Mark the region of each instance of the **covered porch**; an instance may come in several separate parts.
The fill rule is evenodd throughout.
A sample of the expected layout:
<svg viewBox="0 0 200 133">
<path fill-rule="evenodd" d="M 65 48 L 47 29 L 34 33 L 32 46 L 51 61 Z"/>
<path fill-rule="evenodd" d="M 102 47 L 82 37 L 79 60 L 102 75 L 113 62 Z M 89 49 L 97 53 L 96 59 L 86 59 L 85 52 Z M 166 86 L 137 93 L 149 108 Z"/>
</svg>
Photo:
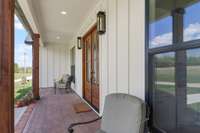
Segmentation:
<svg viewBox="0 0 200 133">
<path fill-rule="evenodd" d="M 81 0 L 75 1 L 62 1 L 58 2 L 49 0 L 48 2 L 43 1 L 19 0 L 17 2 L 21 11 L 19 16 L 23 16 L 21 19 L 29 31 L 31 36 L 37 35 L 33 40 L 37 39 L 39 47 L 35 47 L 36 50 L 35 59 L 33 63 L 35 65 L 33 74 L 37 74 L 33 79 L 36 86 L 34 88 L 36 97 L 40 97 L 38 93 L 40 88 L 50 88 L 54 87 L 54 81 L 60 79 L 64 74 L 68 74 L 74 77 L 71 87 L 75 93 L 89 104 L 96 111 L 98 115 L 102 116 L 105 98 L 108 94 L 115 93 L 122 93 L 134 95 L 144 100 L 145 98 L 144 91 L 145 93 L 145 65 L 145 52 L 144 29 L 145 19 L 136 15 L 138 11 L 135 7 L 137 1 L 131 0 L 122 1 L 112 0 L 87 0 L 83 5 Z M 145 12 L 145 2 L 141 1 L 139 5 L 141 15 L 144 16 Z M 100 22 L 105 25 L 101 27 L 98 24 L 98 16 L 104 16 L 104 21 Z M 141 23 L 140 27 L 135 28 L 137 23 Z M 141 43 L 140 47 L 131 44 Z M 103 31 L 99 31 L 99 27 L 102 28 Z M 132 88 L 143 88 L 139 90 Z"/>
<path fill-rule="evenodd" d="M 40 133 L 55 132 L 61 133 L 67 132 L 67 128 L 71 123 L 76 122 L 87 121 L 102 115 L 103 111 L 105 97 L 109 94 L 118 92 L 119 93 L 134 94 L 143 99 L 144 99 L 144 61 L 134 64 L 129 57 L 136 53 L 127 51 L 138 51 L 130 44 L 136 41 L 140 42 L 144 44 L 144 40 L 139 41 L 129 38 L 130 34 L 134 33 L 135 29 L 129 30 L 136 23 L 133 19 L 143 22 L 140 28 L 140 35 L 144 33 L 144 18 L 138 17 L 134 11 L 136 1 L 131 1 L 103 0 L 88 0 L 84 2 L 81 0 L 74 1 L 68 0 L 66 1 L 62 0 L 58 2 L 53 0 L 43 1 L 21 0 L 0 0 L 3 7 L 1 15 L 6 17 L 2 20 L 1 27 L 6 28 L 1 34 L 8 37 L 9 42 L 5 41 L 0 44 L 4 48 L 3 65 L 3 76 L 7 78 L 2 80 L 1 89 L 4 93 L 0 95 L 3 100 L 2 108 L 0 108 L 0 114 L 3 119 L 0 124 L 3 133 L 12 133 L 15 131 L 14 126 L 14 113 L 13 90 L 13 60 L 14 46 L 13 42 L 14 36 L 13 32 L 14 24 L 14 15 L 16 14 L 27 30 L 31 39 L 29 43 L 33 46 L 33 93 L 34 97 L 37 101 L 27 123 L 21 131 L 29 133 L 34 132 Z M 71 88 L 75 92 L 72 94 L 53 94 L 54 81 L 60 79 L 65 74 L 69 74 L 75 76 Z M 78 101 L 83 101 L 92 107 L 92 111 L 87 113 L 76 114 L 73 109 L 73 104 Z M 100 126 L 100 121 L 87 126 L 81 126 L 76 128 L 76 132 L 83 133 L 95 132 Z M 131 79 L 135 79 L 137 77 L 128 73 L 136 68 L 142 71 L 139 76 L 140 82 L 130 83 Z M 99 34 L 97 22 L 97 14 L 104 15 L 103 30 Z M 142 60 L 144 60 L 144 45 L 139 48 Z M 77 38 L 81 38 L 82 45 L 79 49 L 77 45 Z M 131 86 L 140 86 L 143 91 L 133 90 Z M 141 8 L 141 13 L 144 14 L 144 2 L 143 0 L 140 4 Z M 125 76 L 116 76 L 121 74 Z M 143 35 L 138 38 L 145 37 Z M 86 64 L 90 61 L 90 65 Z"/>
<path fill-rule="evenodd" d="M 200 36 L 200 18 L 199 16 L 200 2 L 197 0 L 100 0 L 0 0 L 0 114 L 0 133 L 14 133 L 15 129 L 14 122 L 14 31 L 14 16 L 17 15 L 25 27 L 30 38 L 27 43 L 33 45 L 33 76 L 32 81 L 33 91 L 33 95 L 36 102 L 21 132 L 26 133 L 63 133 L 67 132 L 67 127 L 72 123 L 86 121 L 102 116 L 106 105 L 105 102 L 106 97 L 113 94 L 120 99 L 117 103 L 111 105 L 116 105 L 118 113 L 122 110 L 128 112 L 131 117 L 134 113 L 127 105 L 134 102 L 124 102 L 125 97 L 133 97 L 142 103 L 145 117 L 150 113 L 150 119 L 143 120 L 145 127 L 153 133 L 199 133 L 200 129 Z M 116 108 L 107 110 L 112 117 L 112 121 L 104 125 L 105 127 L 110 124 L 116 122 L 115 128 L 129 125 L 133 130 L 132 121 L 127 114 L 117 116 L 113 116 Z M 101 120 L 92 124 L 76 127 L 75 133 L 94 133 L 100 127 Z M 78 114 L 74 110 L 74 103 L 83 102 L 91 108 L 91 111 Z M 57 89 L 57 93 L 55 93 L 58 84 L 63 84 L 66 89 L 66 75 L 71 76 L 72 80 L 70 82 L 70 93 Z M 120 123 L 119 118 L 125 121 L 129 120 L 129 122 Z"/>
</svg>

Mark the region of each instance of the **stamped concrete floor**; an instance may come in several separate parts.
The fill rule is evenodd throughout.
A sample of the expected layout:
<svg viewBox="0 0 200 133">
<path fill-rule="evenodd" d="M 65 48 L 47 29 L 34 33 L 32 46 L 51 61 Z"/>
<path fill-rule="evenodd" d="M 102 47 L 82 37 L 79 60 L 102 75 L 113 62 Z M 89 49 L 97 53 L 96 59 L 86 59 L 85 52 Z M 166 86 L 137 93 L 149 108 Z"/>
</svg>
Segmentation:
<svg viewBox="0 0 200 133">
<path fill-rule="evenodd" d="M 73 108 L 73 104 L 79 103 L 81 100 L 76 94 L 72 94 L 72 93 L 67 94 L 64 92 L 59 91 L 55 96 L 54 91 L 51 87 L 46 89 L 41 89 L 41 100 L 37 103 L 33 112 L 25 128 L 23 133 L 67 133 L 67 128 L 70 124 L 71 123 L 76 122 L 80 122 L 90 120 L 91 120 L 98 117 L 97 116 L 93 111 L 85 113 L 77 114 L 75 113 Z M 76 127 L 74 133 L 95 133 L 95 132 L 100 126 L 100 121 L 99 121 L 92 124 Z"/>
</svg>

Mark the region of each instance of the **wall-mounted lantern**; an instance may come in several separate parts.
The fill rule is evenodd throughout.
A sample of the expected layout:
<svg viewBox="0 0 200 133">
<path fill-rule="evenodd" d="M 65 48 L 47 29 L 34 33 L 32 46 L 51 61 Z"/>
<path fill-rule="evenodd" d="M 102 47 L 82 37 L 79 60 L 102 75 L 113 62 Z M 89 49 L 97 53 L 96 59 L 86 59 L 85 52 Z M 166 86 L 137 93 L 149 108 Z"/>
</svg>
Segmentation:
<svg viewBox="0 0 200 133">
<path fill-rule="evenodd" d="M 82 37 L 78 37 L 77 40 L 77 47 L 78 49 L 82 49 Z"/>
<path fill-rule="evenodd" d="M 24 43 L 28 45 L 32 45 L 33 43 L 33 41 L 32 37 L 28 34 L 25 39 L 24 42 Z"/>
<path fill-rule="evenodd" d="M 106 31 L 106 16 L 105 12 L 99 11 L 97 15 L 97 31 L 100 35 L 105 33 Z"/>
</svg>

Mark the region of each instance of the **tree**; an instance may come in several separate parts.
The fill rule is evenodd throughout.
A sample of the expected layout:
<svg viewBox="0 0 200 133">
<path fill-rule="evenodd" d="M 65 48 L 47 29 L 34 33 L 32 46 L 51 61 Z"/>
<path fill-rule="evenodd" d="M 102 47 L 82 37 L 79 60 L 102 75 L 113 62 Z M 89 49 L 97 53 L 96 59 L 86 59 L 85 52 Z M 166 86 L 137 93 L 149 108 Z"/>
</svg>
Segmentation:
<svg viewBox="0 0 200 133">
<path fill-rule="evenodd" d="M 15 62 L 14 69 L 15 73 L 19 73 L 20 69 L 19 70 L 19 65 L 16 63 Z"/>
</svg>

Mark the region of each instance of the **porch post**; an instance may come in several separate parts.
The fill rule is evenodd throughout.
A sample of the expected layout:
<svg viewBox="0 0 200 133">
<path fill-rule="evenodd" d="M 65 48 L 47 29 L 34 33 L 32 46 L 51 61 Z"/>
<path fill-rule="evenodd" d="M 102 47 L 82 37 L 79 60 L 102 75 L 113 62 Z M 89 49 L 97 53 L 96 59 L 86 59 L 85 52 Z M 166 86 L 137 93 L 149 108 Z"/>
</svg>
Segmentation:
<svg viewBox="0 0 200 133">
<path fill-rule="evenodd" d="M 33 53 L 33 64 L 32 62 L 33 66 L 33 77 L 32 79 L 33 83 L 32 81 L 33 90 L 33 94 L 35 99 L 38 100 L 40 99 L 39 88 L 39 43 L 40 35 L 38 34 L 34 34 L 33 36 L 33 40 L 34 42 L 32 47 Z"/>
<path fill-rule="evenodd" d="M 0 0 L 0 132 L 3 133 L 14 133 L 14 0 Z"/>
</svg>

